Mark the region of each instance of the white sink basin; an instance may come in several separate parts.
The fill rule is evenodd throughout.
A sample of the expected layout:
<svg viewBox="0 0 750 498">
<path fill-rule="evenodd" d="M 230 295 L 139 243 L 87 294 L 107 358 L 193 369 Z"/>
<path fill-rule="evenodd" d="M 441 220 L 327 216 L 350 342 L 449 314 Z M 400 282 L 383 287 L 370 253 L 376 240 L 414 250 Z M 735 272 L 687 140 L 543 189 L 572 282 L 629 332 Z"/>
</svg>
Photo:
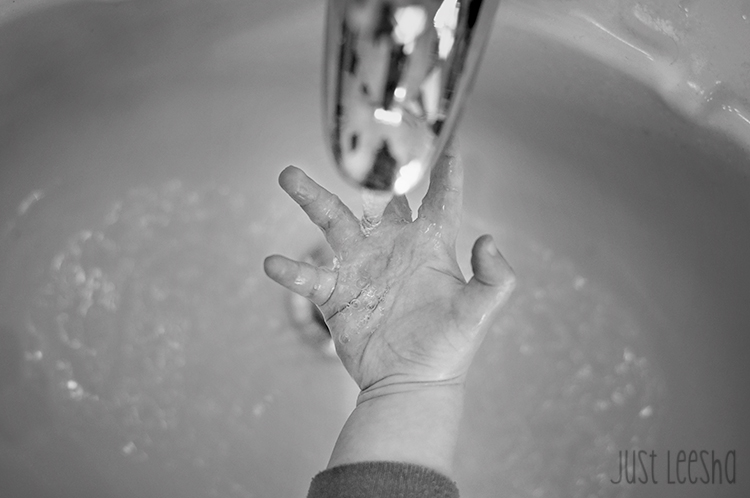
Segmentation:
<svg viewBox="0 0 750 498">
<path fill-rule="evenodd" d="M 304 340 L 290 318 L 288 295 L 262 274 L 263 256 L 277 252 L 300 258 L 324 242 L 319 232 L 275 183 L 286 164 L 296 164 L 356 208 L 359 194 L 338 177 L 323 146 L 320 112 L 323 4 L 291 2 L 133 0 L 122 2 L 37 3 L 25 10 L 3 1 L 0 10 L 0 495 L 18 497 L 231 497 L 304 496 L 311 477 L 325 466 L 333 443 L 354 402 L 356 388 L 338 363 Z M 491 232 L 518 274 L 520 287 L 490 333 L 472 371 L 456 475 L 463 497 L 592 496 L 747 497 L 750 404 L 746 395 L 750 322 L 750 115 L 746 108 L 750 62 L 738 49 L 727 55 L 720 43 L 750 42 L 750 25 L 743 24 L 742 2 L 727 2 L 720 14 L 741 19 L 717 35 L 705 2 L 682 2 L 684 17 L 668 2 L 558 2 L 540 1 L 502 3 L 483 67 L 459 132 L 467 170 L 465 226 L 458 253 L 467 268 L 469 244 L 481 233 Z M 732 485 L 693 464 L 691 477 L 714 482 L 675 484 L 677 451 L 705 450 L 731 465 Z M 621 450 L 654 451 L 655 471 L 637 475 L 649 483 L 617 484 Z"/>
</svg>

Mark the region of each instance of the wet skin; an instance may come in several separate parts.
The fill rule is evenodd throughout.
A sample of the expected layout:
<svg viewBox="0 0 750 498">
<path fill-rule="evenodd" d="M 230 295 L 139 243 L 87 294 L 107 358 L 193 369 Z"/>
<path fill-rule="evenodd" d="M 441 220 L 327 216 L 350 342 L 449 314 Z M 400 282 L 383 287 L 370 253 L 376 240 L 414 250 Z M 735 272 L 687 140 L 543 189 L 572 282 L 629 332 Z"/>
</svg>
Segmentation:
<svg viewBox="0 0 750 498">
<path fill-rule="evenodd" d="M 456 261 L 455 246 L 461 215 L 463 166 L 452 147 L 432 171 L 429 189 L 414 220 L 405 196 L 395 196 L 386 208 L 378 225 L 365 231 L 352 211 L 335 196 L 313 181 L 300 169 L 290 166 L 281 173 L 279 183 L 324 233 L 335 254 L 334 268 L 322 268 L 276 255 L 265 259 L 265 271 L 273 279 L 290 290 L 308 298 L 320 308 L 330 329 L 339 357 L 362 391 L 359 402 L 382 393 L 410 390 L 420 385 L 463 385 L 471 361 L 485 335 L 491 316 L 508 298 L 516 282 L 512 271 L 495 246 L 490 235 L 481 236 L 474 244 L 471 262 L 474 275 L 467 284 Z"/>
</svg>

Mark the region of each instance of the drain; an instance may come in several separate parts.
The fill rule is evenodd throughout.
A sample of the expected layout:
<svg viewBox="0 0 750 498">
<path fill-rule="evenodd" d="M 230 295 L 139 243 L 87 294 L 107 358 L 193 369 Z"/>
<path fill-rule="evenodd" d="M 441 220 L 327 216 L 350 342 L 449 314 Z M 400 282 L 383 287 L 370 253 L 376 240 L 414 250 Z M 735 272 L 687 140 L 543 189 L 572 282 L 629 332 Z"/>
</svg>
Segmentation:
<svg viewBox="0 0 750 498">
<path fill-rule="evenodd" d="M 292 322 L 302 341 L 321 353 L 326 357 L 337 358 L 333 341 L 323 316 L 318 307 L 306 298 L 290 292 L 289 304 Z M 332 267 L 333 255 L 327 246 L 317 246 L 303 256 L 301 260 L 317 266 Z"/>
</svg>

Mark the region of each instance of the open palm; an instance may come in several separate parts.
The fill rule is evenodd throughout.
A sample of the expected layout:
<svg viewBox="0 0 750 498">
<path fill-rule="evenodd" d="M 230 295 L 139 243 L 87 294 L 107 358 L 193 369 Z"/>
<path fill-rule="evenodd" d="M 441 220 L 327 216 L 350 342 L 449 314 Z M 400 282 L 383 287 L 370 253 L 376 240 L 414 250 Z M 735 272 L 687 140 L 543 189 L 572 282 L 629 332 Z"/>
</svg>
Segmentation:
<svg viewBox="0 0 750 498">
<path fill-rule="evenodd" d="M 309 299 L 319 307 L 330 329 L 339 357 L 364 394 L 408 389 L 425 384 L 462 384 L 472 358 L 484 338 L 488 317 L 509 297 L 515 282 L 514 275 L 488 235 L 479 238 L 473 247 L 471 262 L 474 275 L 468 283 L 463 278 L 455 257 L 455 243 L 460 223 L 463 175 L 462 166 L 457 158 L 446 155 L 432 171 L 429 189 L 414 221 L 405 196 L 394 197 L 387 207 L 379 224 L 370 230 L 363 230 L 359 221 L 340 199 L 317 184 L 297 168 L 290 166 L 280 174 L 279 184 L 324 232 L 336 258 L 334 268 L 322 268 L 276 255 L 266 258 L 265 272 L 278 283 Z"/>
</svg>

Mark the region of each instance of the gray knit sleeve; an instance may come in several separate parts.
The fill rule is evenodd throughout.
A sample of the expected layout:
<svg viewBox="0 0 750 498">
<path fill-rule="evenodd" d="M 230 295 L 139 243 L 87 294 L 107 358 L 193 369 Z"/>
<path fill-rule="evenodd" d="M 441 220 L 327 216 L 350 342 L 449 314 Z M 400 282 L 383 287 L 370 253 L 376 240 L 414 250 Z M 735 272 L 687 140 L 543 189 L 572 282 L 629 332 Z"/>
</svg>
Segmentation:
<svg viewBox="0 0 750 498">
<path fill-rule="evenodd" d="M 429 468 L 412 464 L 396 462 L 379 461 L 377 462 L 363 462 L 333 467 L 317 474 L 312 481 L 307 498 L 459 498 L 459 493 L 455 483 L 446 476 Z"/>
</svg>

